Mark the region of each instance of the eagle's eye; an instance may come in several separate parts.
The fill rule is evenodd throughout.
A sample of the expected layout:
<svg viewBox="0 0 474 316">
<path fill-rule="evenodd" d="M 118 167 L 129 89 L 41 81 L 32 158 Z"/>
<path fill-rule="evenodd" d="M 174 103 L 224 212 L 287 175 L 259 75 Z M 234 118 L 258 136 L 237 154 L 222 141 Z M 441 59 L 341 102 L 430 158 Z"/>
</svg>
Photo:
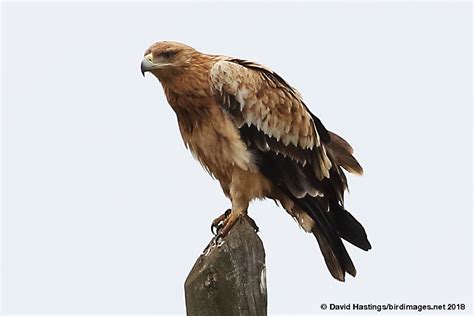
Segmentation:
<svg viewBox="0 0 474 316">
<path fill-rule="evenodd" d="M 174 56 L 177 53 L 173 51 L 166 51 L 162 53 L 161 56 L 165 58 L 169 58 Z"/>
</svg>

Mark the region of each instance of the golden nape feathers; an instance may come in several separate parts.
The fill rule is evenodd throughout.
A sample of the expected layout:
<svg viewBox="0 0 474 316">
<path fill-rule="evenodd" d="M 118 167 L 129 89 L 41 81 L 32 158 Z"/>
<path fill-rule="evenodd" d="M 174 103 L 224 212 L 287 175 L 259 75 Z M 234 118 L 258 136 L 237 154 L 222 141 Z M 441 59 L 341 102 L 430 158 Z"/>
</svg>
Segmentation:
<svg viewBox="0 0 474 316">
<path fill-rule="evenodd" d="M 347 188 L 347 181 L 343 169 L 356 174 L 362 174 L 362 168 L 354 157 L 352 147 L 341 137 L 327 130 L 320 120 L 310 112 L 299 93 L 277 74 L 268 68 L 253 62 L 224 56 L 204 54 L 184 44 L 166 41 L 153 44 L 145 53 L 141 66 L 142 73 L 151 72 L 161 83 L 168 101 L 177 116 L 179 128 L 185 144 L 205 169 L 219 181 L 225 195 L 231 200 L 232 208 L 227 217 L 219 217 L 215 224 L 219 226 L 219 234 L 224 237 L 238 218 L 248 218 L 247 211 L 250 201 L 259 198 L 269 198 L 280 201 L 288 213 L 294 217 L 305 231 L 313 233 L 318 242 L 329 270 L 336 279 L 343 281 L 347 272 L 354 276 L 356 271 L 341 238 L 367 251 L 371 247 L 363 227 L 344 207 L 344 192 Z"/>
</svg>

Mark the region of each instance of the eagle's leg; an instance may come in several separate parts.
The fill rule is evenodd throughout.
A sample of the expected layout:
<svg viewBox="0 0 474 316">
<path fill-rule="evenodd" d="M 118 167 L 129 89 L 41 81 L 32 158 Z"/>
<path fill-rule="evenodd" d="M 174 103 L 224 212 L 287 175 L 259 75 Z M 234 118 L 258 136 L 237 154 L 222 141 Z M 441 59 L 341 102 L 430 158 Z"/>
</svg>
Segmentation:
<svg viewBox="0 0 474 316">
<path fill-rule="evenodd" d="M 223 229 L 226 224 L 227 219 L 231 213 L 231 209 L 227 209 L 224 213 L 212 221 L 211 228 L 211 232 L 216 236 Z M 242 217 L 247 220 L 254 230 L 257 232 L 259 231 L 259 227 L 257 226 L 255 221 L 247 214 L 246 214 L 242 216 Z"/>
<path fill-rule="evenodd" d="M 223 223 L 222 228 L 218 233 L 218 237 L 223 238 L 226 236 L 237 221 L 238 220 L 240 220 L 246 216 L 248 217 L 246 209 L 245 212 L 243 212 L 231 211 L 230 213 L 225 219 Z"/>
<path fill-rule="evenodd" d="M 258 233 L 259 229 L 255 222 L 247 213 L 247 208 L 244 209 L 240 211 L 238 210 L 240 209 L 235 210 L 231 210 L 228 213 L 229 209 L 226 213 L 224 213 L 225 217 L 224 221 L 218 227 L 218 233 L 217 238 L 222 238 L 226 236 L 232 228 L 237 221 L 238 220 L 246 219 L 249 223 L 254 229 Z"/>
<path fill-rule="evenodd" d="M 247 215 L 247 210 L 252 199 L 265 196 L 265 188 L 264 184 L 255 172 L 249 170 L 245 170 L 238 168 L 234 168 L 232 175 L 232 180 L 230 184 L 228 192 L 232 205 L 231 211 L 224 214 L 224 220 L 221 225 L 218 226 L 218 233 L 216 240 L 225 237 L 229 232 L 237 221 L 237 220 L 246 219 L 257 232 L 258 228 L 254 220 Z M 216 220 L 221 220 L 219 216 Z"/>
</svg>

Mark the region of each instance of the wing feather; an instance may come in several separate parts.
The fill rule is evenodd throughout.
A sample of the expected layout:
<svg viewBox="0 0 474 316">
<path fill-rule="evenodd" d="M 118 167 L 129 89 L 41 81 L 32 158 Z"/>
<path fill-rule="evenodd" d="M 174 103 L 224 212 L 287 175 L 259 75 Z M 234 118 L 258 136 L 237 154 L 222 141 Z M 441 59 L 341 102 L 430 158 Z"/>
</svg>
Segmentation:
<svg viewBox="0 0 474 316">
<path fill-rule="evenodd" d="M 370 247 L 365 231 L 358 221 L 344 209 L 344 192 L 347 188 L 347 180 L 341 167 L 352 172 L 361 173 L 362 169 L 352 155 L 352 149 L 346 141 L 337 135 L 328 131 L 317 117 L 312 114 L 302 100 L 300 94 L 275 73 L 265 67 L 251 62 L 235 59 L 225 59 L 216 63 L 211 70 L 211 86 L 214 91 L 217 102 L 230 116 L 239 130 L 241 138 L 246 144 L 261 172 L 285 194 L 290 198 L 294 205 L 309 217 L 314 226 L 304 229 L 313 232 L 319 244 L 326 263 L 332 275 L 343 282 L 346 272 L 355 276 L 356 270 L 342 242 L 341 237 L 367 251 Z"/>
<path fill-rule="evenodd" d="M 245 124 L 249 127 L 254 126 L 266 136 L 260 140 L 259 147 L 269 149 L 287 156 L 303 165 L 310 163 L 316 176 L 320 180 L 329 177 L 329 172 L 332 164 L 321 141 L 328 138 L 328 133 L 322 124 L 308 109 L 302 100 L 301 95 L 277 74 L 262 66 L 251 62 L 235 59 L 220 60 L 212 67 L 210 77 L 211 85 L 215 93 L 219 105 L 229 113 L 239 129 Z"/>
</svg>

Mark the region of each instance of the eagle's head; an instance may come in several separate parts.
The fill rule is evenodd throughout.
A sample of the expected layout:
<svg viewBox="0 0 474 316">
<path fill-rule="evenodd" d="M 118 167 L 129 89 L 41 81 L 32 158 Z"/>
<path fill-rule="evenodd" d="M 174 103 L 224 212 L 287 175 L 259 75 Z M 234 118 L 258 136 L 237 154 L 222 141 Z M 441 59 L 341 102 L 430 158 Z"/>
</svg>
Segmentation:
<svg viewBox="0 0 474 316">
<path fill-rule="evenodd" d="M 143 75 L 147 72 L 151 72 L 153 74 L 161 81 L 166 81 L 184 72 L 192 64 L 193 56 L 197 54 L 196 50 L 189 46 L 181 43 L 169 41 L 160 41 L 162 42 L 157 42 L 150 46 L 145 52 L 141 65 L 141 71 Z"/>
</svg>

